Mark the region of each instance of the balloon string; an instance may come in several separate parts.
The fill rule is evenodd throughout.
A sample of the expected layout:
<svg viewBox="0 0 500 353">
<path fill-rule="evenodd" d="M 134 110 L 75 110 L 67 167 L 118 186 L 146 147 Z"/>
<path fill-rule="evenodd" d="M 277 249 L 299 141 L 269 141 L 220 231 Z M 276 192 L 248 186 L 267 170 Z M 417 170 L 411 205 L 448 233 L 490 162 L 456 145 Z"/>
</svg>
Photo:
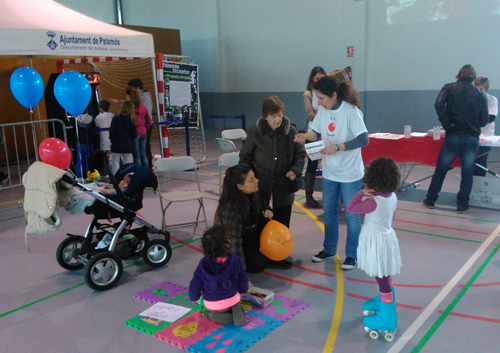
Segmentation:
<svg viewBox="0 0 500 353">
<path fill-rule="evenodd" d="M 35 156 L 36 161 L 39 161 L 38 150 L 35 126 L 33 120 L 33 110 L 30 106 L 30 117 L 32 129 L 32 133 L 33 141 Z"/>
</svg>

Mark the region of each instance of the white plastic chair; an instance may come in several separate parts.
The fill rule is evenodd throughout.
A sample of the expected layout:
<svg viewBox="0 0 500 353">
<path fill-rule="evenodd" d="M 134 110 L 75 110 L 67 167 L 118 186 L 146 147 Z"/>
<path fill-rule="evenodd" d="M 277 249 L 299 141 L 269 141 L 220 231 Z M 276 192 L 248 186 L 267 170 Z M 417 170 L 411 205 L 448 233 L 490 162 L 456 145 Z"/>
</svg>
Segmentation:
<svg viewBox="0 0 500 353">
<path fill-rule="evenodd" d="M 222 138 L 231 140 L 240 139 L 244 140 L 248 137 L 247 136 L 246 132 L 242 129 L 226 129 L 228 130 L 223 130 L 221 134 Z"/>
<path fill-rule="evenodd" d="M 228 129 L 222 131 L 221 135 L 222 139 L 216 139 L 218 144 L 220 148 L 227 152 L 230 151 L 238 151 L 238 148 L 233 140 L 237 140 L 242 139 L 242 144 L 246 141 L 247 136 L 246 132 L 242 129 Z"/>
<path fill-rule="evenodd" d="M 235 144 L 230 140 L 222 138 L 216 138 L 216 141 L 219 147 L 220 148 L 225 152 L 238 152 L 238 150 Z"/>
<path fill-rule="evenodd" d="M 237 152 L 231 152 L 229 153 L 225 153 L 220 156 L 218 161 L 219 169 L 219 183 L 220 187 L 219 189 L 219 193 L 221 193 L 222 189 L 222 168 L 228 168 L 238 164 L 239 162 L 239 153 Z"/>
<path fill-rule="evenodd" d="M 200 222 L 204 222 L 206 227 L 208 227 L 200 184 L 195 160 L 189 156 L 185 156 L 181 157 L 162 158 L 157 160 L 154 165 L 155 174 L 174 172 L 194 172 L 197 189 L 174 191 L 169 192 L 162 188 L 161 182 L 159 185 L 158 191 L 162 213 L 162 229 L 165 230 L 168 228 L 177 227 L 194 224 L 196 228 Z M 181 202 L 193 201 L 197 200 L 199 204 L 196 221 L 183 223 L 171 224 L 167 225 L 165 219 L 166 211 L 171 204 Z M 200 212 L 203 211 L 203 220 L 199 220 Z M 191 183 L 187 183 L 186 186 L 194 185 Z M 166 205 L 164 207 L 164 201 Z"/>
</svg>

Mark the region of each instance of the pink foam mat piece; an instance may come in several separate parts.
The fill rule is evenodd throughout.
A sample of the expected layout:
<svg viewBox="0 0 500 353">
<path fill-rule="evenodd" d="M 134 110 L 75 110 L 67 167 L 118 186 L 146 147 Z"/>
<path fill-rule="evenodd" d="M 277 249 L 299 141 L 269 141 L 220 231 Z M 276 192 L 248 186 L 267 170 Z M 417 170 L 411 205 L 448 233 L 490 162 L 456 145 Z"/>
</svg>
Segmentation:
<svg viewBox="0 0 500 353">
<path fill-rule="evenodd" d="M 187 350 L 193 353 L 198 353 L 209 352 L 220 353 L 243 352 L 270 333 L 275 329 L 283 324 L 283 321 L 252 311 L 245 313 L 245 324 L 241 327 L 237 327 L 233 324 L 229 325 L 225 325 L 210 335 L 205 337 L 201 340 L 190 346 Z"/>
<path fill-rule="evenodd" d="M 153 336 L 170 343 L 182 349 L 186 349 L 191 345 L 209 335 L 213 332 L 223 327 L 223 325 L 202 317 L 200 311 L 194 312 L 190 315 L 177 321 L 169 327 L 167 327 L 157 333 Z"/>
<path fill-rule="evenodd" d="M 159 284 L 154 286 L 153 286 L 134 295 L 137 298 L 151 303 L 164 302 L 177 296 L 182 293 L 187 291 L 187 288 L 168 282 L 163 282 Z"/>
</svg>

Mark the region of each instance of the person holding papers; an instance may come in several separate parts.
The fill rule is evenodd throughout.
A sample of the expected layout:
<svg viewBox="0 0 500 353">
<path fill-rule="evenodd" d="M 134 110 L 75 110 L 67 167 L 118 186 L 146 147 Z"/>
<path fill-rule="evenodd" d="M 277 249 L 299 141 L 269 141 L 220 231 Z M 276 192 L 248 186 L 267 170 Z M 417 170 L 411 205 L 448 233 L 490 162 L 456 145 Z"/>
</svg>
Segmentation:
<svg viewBox="0 0 500 353">
<path fill-rule="evenodd" d="M 357 107 L 359 103 L 359 93 L 345 82 L 341 83 L 333 77 L 325 76 L 313 85 L 318 99 L 319 107 L 318 112 L 311 125 L 311 131 L 304 134 L 298 134 L 294 137 L 296 142 L 303 143 L 307 140 L 316 141 L 320 136 L 325 146 L 320 151 L 323 156 L 323 203 L 325 226 L 325 237 L 322 251 L 312 257 L 312 262 L 321 262 L 334 257 L 337 252 L 337 246 L 339 234 L 339 212 L 338 207 L 340 194 L 347 205 L 351 199 L 360 189 L 364 172 L 363 162 L 361 156 L 361 147 L 368 145 L 368 133 L 363 120 L 363 114 Z M 347 228 L 346 257 L 342 267 L 346 270 L 353 269 L 357 263 L 357 254 L 358 240 L 361 228 L 361 221 L 360 216 L 346 211 Z"/>
</svg>

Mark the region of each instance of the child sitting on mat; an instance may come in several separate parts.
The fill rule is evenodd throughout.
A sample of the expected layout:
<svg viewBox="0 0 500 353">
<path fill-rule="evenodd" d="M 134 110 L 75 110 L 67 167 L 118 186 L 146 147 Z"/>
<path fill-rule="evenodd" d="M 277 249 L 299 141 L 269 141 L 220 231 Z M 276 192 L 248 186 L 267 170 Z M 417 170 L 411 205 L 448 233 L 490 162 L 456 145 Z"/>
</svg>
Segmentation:
<svg viewBox="0 0 500 353">
<path fill-rule="evenodd" d="M 248 277 L 244 269 L 241 259 L 237 256 L 231 253 L 231 248 L 230 241 L 231 233 L 229 229 L 223 226 L 215 226 L 204 232 L 201 242 L 203 249 L 204 255 L 196 269 L 189 286 L 189 296 L 191 301 L 197 301 L 203 296 L 202 304 L 207 310 L 203 312 L 203 316 L 222 324 L 229 324 L 234 322 L 235 326 L 242 326 L 245 320 L 244 313 L 240 303 L 240 293 L 244 293 L 248 291 L 249 285 Z"/>
</svg>

